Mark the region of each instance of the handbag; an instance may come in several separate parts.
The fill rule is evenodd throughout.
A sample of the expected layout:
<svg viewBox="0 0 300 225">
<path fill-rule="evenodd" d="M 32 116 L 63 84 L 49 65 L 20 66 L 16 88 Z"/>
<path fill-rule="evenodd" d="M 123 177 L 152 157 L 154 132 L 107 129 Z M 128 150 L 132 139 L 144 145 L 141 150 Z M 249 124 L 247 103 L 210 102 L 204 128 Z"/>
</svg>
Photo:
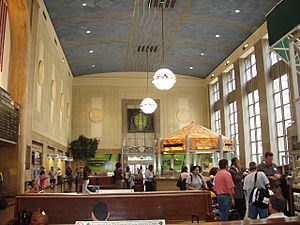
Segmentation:
<svg viewBox="0 0 300 225">
<path fill-rule="evenodd" d="M 258 172 L 256 172 L 254 179 L 254 187 L 251 192 L 249 200 L 250 205 L 251 203 L 258 208 L 264 209 L 268 208 L 269 200 L 270 196 L 270 192 L 268 189 L 260 188 L 256 187 L 257 175 Z"/>
<path fill-rule="evenodd" d="M 33 212 L 31 216 L 30 225 L 47 225 L 49 224 L 49 220 L 48 216 L 43 210 L 41 213 L 39 209 L 38 212 Z"/>
<path fill-rule="evenodd" d="M 20 210 L 18 213 L 17 220 L 15 223 L 15 225 L 29 225 L 30 223 L 31 217 L 31 213 L 29 212 L 25 209 L 24 210 Z"/>
</svg>

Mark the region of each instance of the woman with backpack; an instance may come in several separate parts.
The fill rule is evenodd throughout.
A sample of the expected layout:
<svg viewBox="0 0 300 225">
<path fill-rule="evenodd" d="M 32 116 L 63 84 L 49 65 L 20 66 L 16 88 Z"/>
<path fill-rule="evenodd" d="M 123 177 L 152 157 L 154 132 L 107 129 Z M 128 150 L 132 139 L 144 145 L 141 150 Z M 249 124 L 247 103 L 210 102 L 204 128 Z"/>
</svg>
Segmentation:
<svg viewBox="0 0 300 225">
<path fill-rule="evenodd" d="M 188 167 L 186 166 L 183 167 L 177 182 L 177 188 L 178 186 L 180 190 L 186 190 L 186 179 L 187 179 L 189 175 L 188 171 Z"/>
<path fill-rule="evenodd" d="M 199 166 L 192 166 L 191 169 L 191 173 L 188 177 L 186 181 L 186 186 L 187 190 L 197 190 L 208 189 L 204 178 L 201 173 L 202 172 L 202 168 Z"/>
</svg>

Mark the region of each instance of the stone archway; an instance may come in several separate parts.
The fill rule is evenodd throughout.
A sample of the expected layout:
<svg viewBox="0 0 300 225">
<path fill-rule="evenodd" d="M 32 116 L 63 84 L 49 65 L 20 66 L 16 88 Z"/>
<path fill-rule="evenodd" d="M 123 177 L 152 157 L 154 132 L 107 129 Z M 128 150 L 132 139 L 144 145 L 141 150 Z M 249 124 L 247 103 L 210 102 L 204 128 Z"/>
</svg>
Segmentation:
<svg viewBox="0 0 300 225">
<path fill-rule="evenodd" d="M 20 104 L 20 136 L 18 145 L 9 145 L 1 147 L 1 155 L 4 157 L 0 157 L 0 170 L 5 172 L 4 177 L 3 194 L 11 196 L 24 191 L 25 157 L 27 125 L 27 113 L 26 90 L 29 73 L 30 47 L 30 12 L 28 6 L 29 1 L 23 0 L 7 0 L 8 8 L 8 14 L 10 23 L 11 35 L 10 58 L 8 84 L 8 91 L 16 103 Z"/>
</svg>

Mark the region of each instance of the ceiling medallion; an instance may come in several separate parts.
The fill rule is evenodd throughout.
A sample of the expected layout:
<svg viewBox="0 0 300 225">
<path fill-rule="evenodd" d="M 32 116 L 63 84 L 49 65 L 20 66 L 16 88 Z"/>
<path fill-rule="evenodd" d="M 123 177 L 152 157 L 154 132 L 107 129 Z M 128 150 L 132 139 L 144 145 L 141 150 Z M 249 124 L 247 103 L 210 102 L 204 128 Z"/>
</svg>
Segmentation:
<svg viewBox="0 0 300 225">
<path fill-rule="evenodd" d="M 89 117 L 91 121 L 91 122 L 95 123 L 99 123 L 103 121 L 104 114 L 102 109 L 98 108 L 93 108 L 95 109 L 91 109 L 89 113 Z"/>
</svg>

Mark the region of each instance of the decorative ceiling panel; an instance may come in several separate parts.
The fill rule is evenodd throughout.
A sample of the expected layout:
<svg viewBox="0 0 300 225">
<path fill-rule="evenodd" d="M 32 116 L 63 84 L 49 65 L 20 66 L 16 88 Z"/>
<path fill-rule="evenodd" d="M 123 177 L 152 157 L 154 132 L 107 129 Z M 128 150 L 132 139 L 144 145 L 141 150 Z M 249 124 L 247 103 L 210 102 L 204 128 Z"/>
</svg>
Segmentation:
<svg viewBox="0 0 300 225">
<path fill-rule="evenodd" d="M 155 71 L 162 66 L 161 13 L 162 8 L 158 7 L 160 0 L 44 0 L 46 6 L 74 76 L 108 72 L 139 71 L 146 71 L 146 46 L 156 48 L 156 52 L 149 52 L 149 71 Z M 206 77 L 234 50 L 265 21 L 265 16 L 279 0 L 250 0 L 246 1 L 236 0 L 165 0 L 164 17 L 165 65 L 175 73 L 202 78 Z M 215 35 L 219 35 L 218 39 Z"/>
</svg>

